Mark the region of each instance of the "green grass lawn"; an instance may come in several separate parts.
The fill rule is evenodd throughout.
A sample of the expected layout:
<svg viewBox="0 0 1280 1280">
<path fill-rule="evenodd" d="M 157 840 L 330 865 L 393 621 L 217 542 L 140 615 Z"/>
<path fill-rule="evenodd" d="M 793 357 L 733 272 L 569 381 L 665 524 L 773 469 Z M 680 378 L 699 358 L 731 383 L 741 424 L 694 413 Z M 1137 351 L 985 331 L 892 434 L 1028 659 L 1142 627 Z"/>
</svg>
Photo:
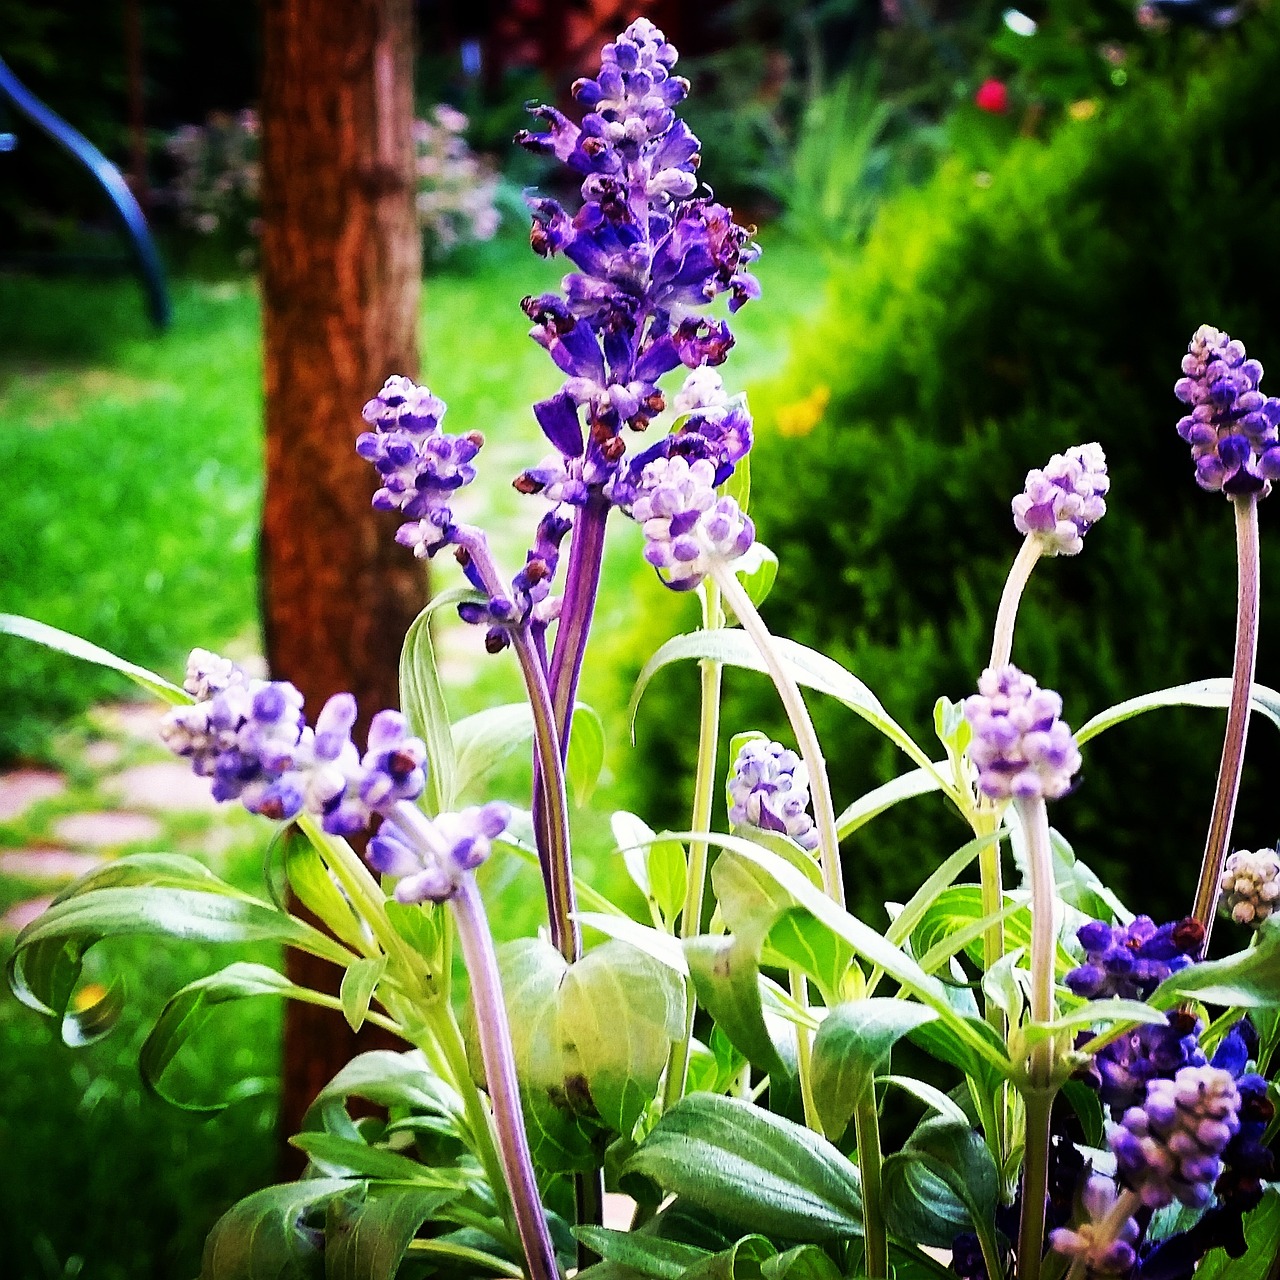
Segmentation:
<svg viewBox="0 0 1280 1280">
<path fill-rule="evenodd" d="M 258 299 L 251 281 L 175 283 L 176 324 L 162 337 L 149 331 L 133 282 L 0 278 L 0 611 L 29 614 L 174 676 L 194 644 L 241 654 L 258 651 L 256 549 L 262 482 Z M 131 1000 L 116 1034 L 87 1050 L 68 1050 L 37 1016 L 0 993 L 0 1053 L 9 1081 L 0 1110 L 0 1228 L 22 1280 L 81 1275 L 87 1280 L 186 1279 L 196 1273 L 203 1234 L 228 1203 L 274 1177 L 279 1008 L 273 1001 L 251 1002 L 210 1032 L 218 1051 L 194 1060 L 195 1085 L 208 1094 L 248 1078 L 248 1097 L 212 1120 L 193 1119 L 145 1095 L 137 1073 L 137 1049 L 164 1000 L 179 986 L 236 958 L 226 949 L 122 944 L 91 958 L 97 978 L 123 974 Z M 466 271 L 439 273 L 425 285 L 423 335 L 426 378 L 449 405 L 450 430 L 482 429 L 488 442 L 464 511 L 489 525 L 502 563 L 515 567 L 544 505 L 514 493 L 509 478 L 546 450 L 528 406 L 557 385 L 559 375 L 528 337 L 519 298 L 554 285 L 561 269 L 506 241 L 477 254 Z M 593 805 L 573 815 L 580 870 L 617 890 L 625 880 L 608 838 L 607 813 L 629 803 L 629 747 L 623 709 L 638 662 L 666 636 L 692 624 L 691 601 L 662 590 L 640 558 L 638 529 L 616 519 L 582 692 L 605 716 L 610 751 Z M 74 788 L 59 805 L 93 802 L 77 762 L 91 703 L 134 693 L 118 677 L 0 636 L 0 759 L 51 760 L 71 770 Z M 765 238 L 762 299 L 734 323 L 740 342 L 725 373 L 733 390 L 775 372 L 787 353 L 790 328 L 817 302 L 825 269 L 813 253 Z M 511 655 L 487 659 L 478 631 L 446 618 L 438 637 L 455 716 L 520 696 Z M 499 929 L 508 936 L 534 930 L 544 914 L 534 873 L 511 863 L 486 869 Z M 262 891 L 262 851 L 270 829 L 242 815 L 217 869 L 240 885 Z M 521 762 L 499 781 L 514 800 L 528 793 L 528 767 Z M 199 853 L 205 827 L 169 826 L 178 847 Z M 22 844 L 39 828 L 37 820 L 0 830 L 0 845 Z M 0 909 L 35 888 L 0 879 Z M 449 586 L 457 572 L 443 557 L 434 581 Z"/>
</svg>

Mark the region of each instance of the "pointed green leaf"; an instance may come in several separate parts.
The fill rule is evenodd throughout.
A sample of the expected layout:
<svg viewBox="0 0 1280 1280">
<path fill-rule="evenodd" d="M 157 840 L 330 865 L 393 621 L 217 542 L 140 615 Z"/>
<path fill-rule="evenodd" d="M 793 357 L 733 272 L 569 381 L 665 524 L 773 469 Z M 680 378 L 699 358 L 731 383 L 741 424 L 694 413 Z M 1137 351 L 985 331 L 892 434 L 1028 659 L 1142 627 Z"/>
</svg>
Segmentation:
<svg viewBox="0 0 1280 1280">
<path fill-rule="evenodd" d="M 859 1235 L 862 1228 L 861 1197 L 856 1169 L 844 1155 L 819 1135 L 741 1100 L 705 1094 L 688 1095 L 665 1114 L 624 1168 L 653 1179 L 664 1189 L 725 1220 L 797 1242 L 816 1242 Z"/>
<path fill-rule="evenodd" d="M 707 1250 L 675 1240 L 668 1240 L 648 1233 L 613 1230 L 594 1226 L 580 1226 L 574 1229 L 574 1234 L 605 1261 L 629 1268 L 635 1273 L 651 1280 L 680 1280 L 689 1267 L 710 1256 Z"/>
<path fill-rule="evenodd" d="M 837 833 L 841 840 L 852 834 L 881 813 L 904 800 L 939 790 L 940 778 L 945 776 L 945 762 L 937 762 L 932 770 L 918 769 L 912 770 L 868 792 L 845 809 L 837 818 Z"/>
<path fill-rule="evenodd" d="M 325 1280 L 394 1280 L 407 1251 L 419 1228 L 455 1197 L 455 1192 L 415 1187 L 375 1187 L 359 1197 L 336 1197 L 328 1203 L 325 1238 Z"/>
<path fill-rule="evenodd" d="M 733 569 L 752 603 L 758 608 L 770 594 L 778 573 L 778 561 L 776 556 L 763 542 L 754 542 L 745 555 L 734 562 Z M 727 616 L 730 623 L 736 622 L 730 609 Z"/>
<path fill-rule="evenodd" d="M 345 1019 L 354 1031 L 358 1031 L 367 1018 L 371 1000 L 379 982 L 385 973 L 387 966 L 387 956 L 382 956 L 358 959 L 349 964 L 342 979 L 340 989 L 340 1001 Z"/>
<path fill-rule="evenodd" d="M 447 1191 L 461 1191 L 467 1187 L 472 1175 L 460 1168 L 433 1168 L 384 1147 L 371 1145 L 359 1138 L 351 1138 L 328 1132 L 304 1132 L 289 1138 L 290 1144 L 305 1152 L 315 1166 L 328 1171 L 331 1176 L 350 1176 L 374 1178 L 419 1185 Z"/>
<path fill-rule="evenodd" d="M 576 917 L 581 923 L 597 930 L 609 937 L 618 939 L 645 953 L 683 977 L 688 977 L 689 969 L 680 940 L 663 931 L 644 925 L 625 916 L 590 912 L 577 912 Z"/>
<path fill-rule="evenodd" d="M 688 855 L 684 846 L 678 841 L 669 839 L 656 841 L 650 848 L 647 861 L 648 875 L 652 897 L 668 927 L 673 927 L 684 906 L 687 887 L 687 865 Z"/>
<path fill-rule="evenodd" d="M 330 1200 L 349 1191 L 354 1186 L 350 1179 L 311 1179 L 268 1187 L 241 1200 L 219 1219 L 207 1239 L 203 1255 L 200 1280 L 322 1280 L 324 1273 L 323 1255 L 313 1233 L 303 1230 L 303 1219 L 322 1210 Z"/>
<path fill-rule="evenodd" d="M 589 707 L 579 704 L 573 715 L 566 761 L 566 778 L 573 791 L 575 805 L 580 808 L 588 803 L 598 782 L 603 766 L 606 746 L 603 723 L 597 713 Z"/>
<path fill-rule="evenodd" d="M 1214 1005 L 1248 1008 L 1280 1006 L 1280 916 L 1273 915 L 1265 920 L 1256 933 L 1253 945 L 1244 951 L 1216 960 L 1191 965 L 1166 979 L 1151 996 L 1150 1003 L 1158 1009 L 1167 1009 L 1189 997 Z"/>
<path fill-rule="evenodd" d="M 760 1235 L 749 1235 L 736 1242 L 729 1248 L 694 1265 L 685 1272 L 685 1280 L 758 1280 L 762 1275 L 762 1266 L 768 1260 L 776 1258 L 778 1252 L 769 1241 Z"/>
<path fill-rule="evenodd" d="M 843 1133 L 856 1108 L 872 1095 L 874 1077 L 887 1067 L 893 1047 L 906 1033 L 937 1017 L 934 1011 L 918 1004 L 886 998 L 873 998 L 839 1005 L 829 1011 L 812 1044 L 812 1084 L 814 1100 L 825 1132 L 835 1139 Z"/>
<path fill-rule="evenodd" d="M 1225 709 L 1230 702 L 1231 682 L 1230 678 L 1211 678 L 1159 690 L 1123 701 L 1094 716 L 1076 732 L 1076 740 L 1081 746 L 1102 732 L 1140 714 L 1157 709 L 1176 706 L 1190 706 Z M 1280 728 L 1280 692 L 1255 683 L 1252 688 L 1251 711 L 1264 715 Z"/>
<path fill-rule="evenodd" d="M 155 696 L 172 705 L 189 705 L 195 700 L 181 688 L 154 673 L 81 638 L 30 618 L 0 613 L 0 634 L 8 634 L 25 639 L 84 661 L 116 671 L 126 676 Z"/>
<path fill-rule="evenodd" d="M 842 1272 L 827 1254 L 815 1245 L 804 1245 L 787 1251 L 764 1262 L 761 1267 L 762 1280 L 842 1280 Z"/>
<path fill-rule="evenodd" d="M 335 881 L 316 846 L 298 827 L 291 825 L 282 832 L 285 877 L 299 901 L 316 916 L 341 940 L 357 951 L 364 951 L 368 945 L 367 928 Z"/>
</svg>

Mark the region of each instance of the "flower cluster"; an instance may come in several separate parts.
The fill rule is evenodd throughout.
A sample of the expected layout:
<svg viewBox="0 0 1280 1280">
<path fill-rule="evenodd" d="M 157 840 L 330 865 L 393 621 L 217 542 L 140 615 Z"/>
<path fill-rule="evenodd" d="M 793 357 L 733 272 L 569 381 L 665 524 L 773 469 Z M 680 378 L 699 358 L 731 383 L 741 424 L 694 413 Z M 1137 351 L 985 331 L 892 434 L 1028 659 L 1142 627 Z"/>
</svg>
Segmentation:
<svg viewBox="0 0 1280 1280">
<path fill-rule="evenodd" d="M 567 377 L 560 392 L 535 406 L 535 416 L 558 453 L 519 478 L 519 488 L 580 506 L 616 476 L 626 448 L 622 427 L 643 430 L 666 405 L 657 380 L 680 365 L 693 369 L 722 363 L 733 340 L 726 323 L 698 315 L 717 295 L 728 293 L 731 312 L 760 292 L 747 268 L 759 252 L 725 206 L 696 196 L 699 141 L 672 110 L 688 94 L 687 82 L 671 73 L 678 56 L 658 28 L 639 18 L 614 42 L 604 46 L 599 76 L 575 83 L 572 94 L 588 110 L 579 126 L 549 105 L 533 109 L 546 129 L 517 135 L 522 146 L 560 160 L 581 177 L 582 206 L 572 217 L 555 199 L 533 198 L 532 248 L 542 255 L 562 253 L 578 268 L 563 280 L 564 292 L 525 299 L 524 308 L 533 324 L 531 332 Z"/>
<path fill-rule="evenodd" d="M 716 496 L 714 463 L 702 457 L 691 464 L 679 455 L 653 461 L 645 466 L 629 515 L 642 525 L 646 541 L 643 557 L 660 571 L 667 586 L 682 590 L 696 587 L 718 561 L 728 561 L 742 556 L 754 542 L 754 526 L 732 498 Z"/>
<path fill-rule="evenodd" d="M 1137 1193 L 1143 1205 L 1155 1209 L 1176 1201 L 1195 1208 L 1207 1205 L 1222 1167 L 1222 1155 L 1239 1128 L 1240 1093 L 1230 1072 L 1214 1066 L 1186 1066 L 1172 1079 L 1154 1079 L 1148 1086 L 1145 1102 L 1126 1111 L 1121 1123 L 1108 1137 L 1122 1181 Z"/>
<path fill-rule="evenodd" d="M 1037 536 L 1046 555 L 1076 555 L 1082 550 L 1084 534 L 1106 513 L 1105 495 L 1110 485 L 1104 452 L 1097 443 L 1072 447 L 1064 454 L 1055 454 L 1043 469 L 1033 469 L 1027 475 L 1023 492 L 1012 500 L 1015 527 L 1023 534 Z"/>
<path fill-rule="evenodd" d="M 1117 1118 L 1130 1107 L 1139 1104 L 1146 1095 L 1147 1087 L 1152 1080 L 1161 1078 L 1172 1079 L 1184 1066 L 1202 1066 L 1206 1060 L 1198 1042 L 1204 1025 L 1191 1014 L 1175 1011 L 1167 1015 L 1167 1022 L 1160 1024 L 1142 1024 L 1122 1035 L 1102 1049 L 1094 1060 L 1095 1081 L 1101 1100 Z"/>
<path fill-rule="evenodd" d="M 1049 1235 L 1052 1250 L 1084 1264 L 1092 1276 L 1124 1276 L 1129 1274 L 1137 1259 L 1136 1247 L 1140 1230 L 1133 1218 L 1117 1210 L 1118 1193 L 1115 1184 L 1108 1178 L 1096 1175 L 1088 1177 L 1081 1195 L 1081 1205 L 1088 1217 L 1074 1228 L 1058 1228 Z"/>
<path fill-rule="evenodd" d="M 1280 855 L 1273 848 L 1254 851 L 1236 851 L 1226 859 L 1219 883 L 1222 896 L 1220 904 L 1222 912 L 1240 924 L 1258 926 L 1274 912 L 1280 896 Z"/>
<path fill-rule="evenodd" d="M 777 742 L 757 739 L 743 744 L 736 756 L 728 782 L 729 820 L 733 826 L 749 826 L 786 835 L 807 851 L 818 847 L 819 839 L 814 822 L 808 813 L 809 795 L 807 770 L 796 753 Z"/>
<path fill-rule="evenodd" d="M 1280 476 L 1280 399 L 1263 395 L 1258 389 L 1264 371 L 1259 361 L 1247 359 L 1244 345 L 1207 324 L 1197 330 L 1182 361 L 1183 376 L 1175 385 L 1175 396 L 1192 410 L 1177 423 L 1178 433 L 1191 445 L 1197 482 L 1202 488 L 1231 495 L 1247 493 L 1267 494 L 1272 480 Z"/>
<path fill-rule="evenodd" d="M 973 732 L 967 753 L 978 772 L 978 789 L 991 799 L 1059 798 L 1069 790 L 1082 761 L 1070 729 L 1060 718 L 1062 699 L 1053 691 L 1040 689 L 1034 680 L 1011 665 L 998 670 L 986 669 L 979 681 L 979 693 L 966 699 L 963 712 Z"/>
<path fill-rule="evenodd" d="M 430 821 L 417 810 L 395 810 L 370 842 L 367 855 L 370 865 L 382 874 L 399 878 L 393 895 L 401 902 L 445 901 L 457 891 L 463 875 L 475 869 L 490 856 L 492 842 L 504 832 L 510 820 L 510 807 L 498 801 L 454 813 L 445 813 Z"/>
<path fill-rule="evenodd" d="M 1085 963 L 1067 973 L 1066 985 L 1076 994 L 1088 999 L 1111 997 L 1145 999 L 1167 978 L 1200 958 L 1204 940 L 1204 928 L 1192 917 L 1157 927 L 1149 917 L 1139 916 L 1126 926 L 1112 926 L 1102 921 L 1092 921 L 1078 929 L 1077 938 L 1086 953 Z"/>
<path fill-rule="evenodd" d="M 239 799 L 250 812 L 285 821 L 305 811 L 318 816 L 329 833 L 347 836 L 366 827 L 374 813 L 383 813 L 399 801 L 415 799 L 425 787 L 425 751 L 421 741 L 408 735 L 405 719 L 396 711 L 378 712 L 371 724 L 363 757 L 349 737 L 356 718 L 356 701 L 347 693 L 329 698 L 312 728 L 305 723 L 302 694 L 291 684 L 250 678 L 240 668 L 205 651 L 194 650 L 189 661 L 186 688 L 198 702 L 169 711 L 161 725 L 162 738 L 174 753 L 190 759 L 195 773 L 212 779 L 212 793 L 218 801 Z"/>
</svg>

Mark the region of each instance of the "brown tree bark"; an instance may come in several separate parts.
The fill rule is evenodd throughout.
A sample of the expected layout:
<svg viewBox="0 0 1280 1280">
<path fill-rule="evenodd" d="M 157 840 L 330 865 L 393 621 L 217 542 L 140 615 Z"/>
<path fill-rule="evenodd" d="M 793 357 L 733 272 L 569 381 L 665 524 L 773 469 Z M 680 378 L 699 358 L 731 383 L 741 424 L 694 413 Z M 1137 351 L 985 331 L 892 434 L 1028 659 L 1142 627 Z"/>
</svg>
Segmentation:
<svg viewBox="0 0 1280 1280">
<path fill-rule="evenodd" d="M 363 730 L 372 712 L 398 704 L 397 669 L 401 639 L 425 599 L 425 576 L 393 538 L 396 520 L 371 511 L 375 474 L 353 451 L 363 405 L 392 373 L 416 374 L 421 252 L 414 205 L 412 0 L 264 0 L 262 127 L 263 193 L 262 269 L 267 475 L 262 541 L 263 614 L 271 673 L 300 687 L 312 717 L 331 694 L 349 689 L 360 702 Z M 286 1015 L 283 1132 L 292 1135 L 315 1094 L 363 1043 L 330 1012 L 291 1002 Z M 339 973 L 322 961 L 290 953 L 287 971 L 299 983 L 336 992 Z"/>
</svg>

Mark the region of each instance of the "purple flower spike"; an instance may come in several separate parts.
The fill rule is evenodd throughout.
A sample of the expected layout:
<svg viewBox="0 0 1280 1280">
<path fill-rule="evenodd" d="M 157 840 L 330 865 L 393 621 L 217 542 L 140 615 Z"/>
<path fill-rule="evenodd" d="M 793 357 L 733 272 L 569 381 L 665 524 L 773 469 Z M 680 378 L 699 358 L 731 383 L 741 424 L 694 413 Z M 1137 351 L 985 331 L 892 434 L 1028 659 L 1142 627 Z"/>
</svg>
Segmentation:
<svg viewBox="0 0 1280 1280">
<path fill-rule="evenodd" d="M 1101 921 L 1094 921 L 1080 928 L 1077 937 L 1086 954 L 1086 962 L 1068 973 L 1064 981 L 1074 993 L 1088 999 L 1116 997 L 1144 1000 L 1167 978 L 1200 958 L 1205 936 L 1203 927 L 1192 917 L 1157 927 L 1149 917 L 1139 916 L 1126 926 L 1112 927 Z"/>
<path fill-rule="evenodd" d="M 1082 761 L 1070 728 L 1059 718 L 1063 704 L 1057 693 L 1040 689 L 1034 680 L 1011 665 L 998 670 L 986 669 L 979 681 L 979 693 L 966 699 L 963 712 L 973 731 L 968 754 L 978 773 L 978 789 L 991 799 L 1059 798 L 1069 790 Z"/>
<path fill-rule="evenodd" d="M 389 378 L 379 395 L 365 405 L 362 416 L 374 429 L 359 436 L 355 450 L 375 467 L 382 483 L 372 499 L 375 509 L 401 512 L 408 519 L 397 532 L 397 541 L 411 548 L 418 557 L 428 557 L 450 540 L 453 518 L 450 504 L 452 494 L 476 478 L 472 462 L 484 442 L 479 432 L 451 436 L 439 429 L 446 405 L 425 388 L 400 375 Z"/>
<path fill-rule="evenodd" d="M 444 813 L 430 820 L 415 809 L 408 812 L 391 810 L 378 835 L 369 843 L 368 858 L 375 870 L 400 879 L 395 889 L 396 900 L 406 903 L 447 900 L 457 892 L 463 877 L 489 858 L 493 841 L 502 835 L 510 821 L 511 809 L 499 801 L 453 813 Z"/>
<path fill-rule="evenodd" d="M 1038 536 L 1045 554 L 1077 555 L 1082 549 L 1084 535 L 1107 512 L 1104 497 L 1110 486 L 1104 451 L 1096 443 L 1072 447 L 1064 454 L 1055 454 L 1043 469 L 1034 469 L 1027 474 L 1024 491 L 1012 500 L 1015 526 L 1021 534 Z"/>
<path fill-rule="evenodd" d="M 757 739 L 744 744 L 739 751 L 728 781 L 729 821 L 735 826 L 749 826 L 786 835 L 809 852 L 817 848 L 819 837 L 813 820 L 808 812 L 810 798 L 807 771 L 799 756 L 779 743 Z"/>
<path fill-rule="evenodd" d="M 1222 1171 L 1222 1156 L 1240 1126 L 1241 1098 L 1230 1072 L 1210 1066 L 1182 1067 L 1173 1080 L 1159 1079 L 1149 1083 L 1144 1104 L 1130 1108 L 1108 1138 L 1123 1182 L 1137 1192 L 1144 1206 L 1155 1209 L 1177 1201 L 1190 1207 L 1204 1207 L 1212 1197 L 1214 1184 Z"/>
<path fill-rule="evenodd" d="M 1232 495 L 1254 493 L 1265 496 L 1280 473 L 1280 399 L 1265 396 L 1258 390 L 1264 368 L 1257 360 L 1247 359 L 1244 345 L 1207 324 L 1197 329 L 1182 363 L 1183 376 L 1174 387 L 1176 397 L 1191 409 L 1177 424 L 1178 433 L 1191 445 L 1197 482 L 1204 489 Z"/>
<path fill-rule="evenodd" d="M 1197 1041 L 1204 1027 L 1193 1015 L 1177 1011 L 1169 1014 L 1166 1024 L 1144 1024 L 1125 1034 L 1101 1050 L 1094 1061 L 1101 1100 L 1117 1118 L 1129 1108 L 1140 1104 L 1145 1099 L 1148 1084 L 1155 1079 L 1172 1079 L 1184 1066 L 1204 1066 L 1206 1061 Z"/>
</svg>

